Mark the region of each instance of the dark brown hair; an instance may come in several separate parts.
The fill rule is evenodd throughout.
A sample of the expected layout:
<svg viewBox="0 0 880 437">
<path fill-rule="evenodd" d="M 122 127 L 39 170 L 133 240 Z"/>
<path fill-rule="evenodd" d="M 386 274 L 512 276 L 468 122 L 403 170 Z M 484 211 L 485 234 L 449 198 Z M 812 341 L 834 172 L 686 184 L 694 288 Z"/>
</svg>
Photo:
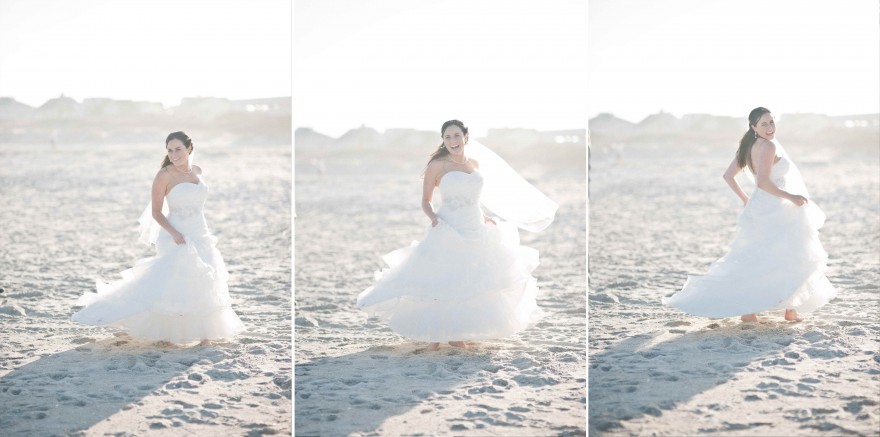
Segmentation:
<svg viewBox="0 0 880 437">
<path fill-rule="evenodd" d="M 468 135 L 468 128 L 461 121 L 457 120 L 451 120 L 444 122 L 441 128 L 441 140 L 446 129 L 452 126 L 458 126 L 462 131 L 464 135 Z M 428 163 L 432 161 L 443 157 L 449 155 L 449 150 L 445 147 L 443 141 L 437 148 L 430 156 Z"/>
<path fill-rule="evenodd" d="M 744 168 L 747 164 L 754 172 L 754 168 L 751 157 L 751 149 L 757 139 L 757 135 L 752 126 L 755 126 L 763 115 L 770 112 L 769 108 L 759 107 L 752 110 L 749 114 L 748 119 L 749 123 L 748 130 L 744 135 L 740 141 L 740 144 L 736 154 L 737 163 L 740 168 Z"/>
<path fill-rule="evenodd" d="M 189 153 L 191 153 L 193 149 L 193 145 L 192 141 L 189 136 L 182 131 L 176 131 L 178 132 L 173 132 L 168 135 L 165 142 L 166 148 L 170 141 L 176 139 L 181 141 L 187 149 L 191 149 Z M 166 155 L 161 165 L 161 169 L 172 164 L 166 152 Z"/>
</svg>

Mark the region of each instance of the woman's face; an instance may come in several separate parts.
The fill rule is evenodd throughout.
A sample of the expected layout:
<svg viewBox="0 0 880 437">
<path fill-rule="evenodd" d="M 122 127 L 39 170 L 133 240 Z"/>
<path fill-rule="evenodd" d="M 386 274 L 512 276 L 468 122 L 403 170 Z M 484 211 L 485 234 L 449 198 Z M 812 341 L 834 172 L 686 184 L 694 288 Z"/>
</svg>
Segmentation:
<svg viewBox="0 0 880 437">
<path fill-rule="evenodd" d="M 756 124 L 752 126 L 759 136 L 768 140 L 773 140 L 775 134 L 776 128 L 774 118 L 771 113 L 764 113 L 761 117 Z"/>
<path fill-rule="evenodd" d="M 464 134 L 460 127 L 455 125 L 451 125 L 443 132 L 443 143 L 445 148 L 453 155 L 462 156 L 464 152 L 464 146 L 467 142 L 468 136 Z"/>
<path fill-rule="evenodd" d="M 180 167 L 185 165 L 188 166 L 188 159 L 190 150 L 183 143 L 183 142 L 177 139 L 173 139 L 166 144 L 168 158 L 169 158 L 173 165 Z"/>
</svg>

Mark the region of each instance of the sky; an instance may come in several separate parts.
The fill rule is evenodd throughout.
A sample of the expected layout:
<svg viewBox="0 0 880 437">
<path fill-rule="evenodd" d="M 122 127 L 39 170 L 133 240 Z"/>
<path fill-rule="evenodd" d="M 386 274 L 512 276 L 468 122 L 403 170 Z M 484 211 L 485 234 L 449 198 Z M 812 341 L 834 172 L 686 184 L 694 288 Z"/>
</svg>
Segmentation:
<svg viewBox="0 0 880 437">
<path fill-rule="evenodd" d="M 291 96 L 292 10 L 290 0 L 179 0 L 131 0 L 119 1 L 97 0 L 0 0 L 0 97 L 12 97 L 21 102 L 36 107 L 62 94 L 81 102 L 84 98 L 96 97 L 161 102 L 167 106 L 177 105 L 183 97 L 205 96 L 238 99 Z"/>
<path fill-rule="evenodd" d="M 410 128 L 437 131 L 445 120 L 461 119 L 477 136 L 491 128 L 516 127 L 546 130 L 586 128 L 587 4 L 585 0 L 524 1 L 520 0 L 445 0 L 423 1 L 399 0 L 368 1 L 354 0 L 296 0 L 294 10 L 294 124 L 336 137 L 363 124 L 381 131 L 392 128 Z"/>
<path fill-rule="evenodd" d="M 589 117 L 608 112 L 634 123 L 662 110 L 677 116 L 699 113 L 745 117 L 753 107 L 764 106 L 778 113 L 823 113 L 831 116 L 880 113 L 880 2 L 873 0 L 800 1 L 738 0 L 667 0 L 662 2 L 631 0 L 589 0 L 589 54 L 588 99 Z"/>
<path fill-rule="evenodd" d="M 460 118 L 478 134 L 494 127 L 521 127 L 545 130 L 584 128 L 587 119 L 605 111 L 634 122 L 662 110 L 678 116 L 690 113 L 742 116 L 754 107 L 765 106 L 780 114 L 806 112 L 840 115 L 880 113 L 880 2 L 869 0 L 840 0 L 833 2 L 734 0 L 705 1 L 697 0 L 547 0 L 449 0 L 421 1 L 291 0 L 151 0 L 0 0 L 0 97 L 11 97 L 34 107 L 62 94 L 79 100 L 92 97 L 157 101 L 173 107 L 184 97 L 209 96 L 237 99 L 294 96 L 294 124 L 337 136 L 354 127 L 437 129 L 444 120 Z"/>
</svg>

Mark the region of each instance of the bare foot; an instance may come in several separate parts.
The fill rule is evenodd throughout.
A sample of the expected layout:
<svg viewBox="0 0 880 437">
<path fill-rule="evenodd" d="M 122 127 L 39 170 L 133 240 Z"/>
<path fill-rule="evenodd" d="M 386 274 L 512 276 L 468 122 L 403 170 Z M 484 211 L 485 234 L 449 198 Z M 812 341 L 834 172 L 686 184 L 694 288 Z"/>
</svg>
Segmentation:
<svg viewBox="0 0 880 437">
<path fill-rule="evenodd" d="M 209 339 L 202 339 L 199 344 L 201 346 L 207 346 L 211 344 Z"/>
<path fill-rule="evenodd" d="M 439 343 L 430 343 L 427 348 L 427 350 L 431 351 L 435 351 L 439 349 Z"/>
<path fill-rule="evenodd" d="M 784 315 L 785 320 L 789 321 L 798 322 L 802 321 L 802 319 L 798 317 L 797 311 L 793 309 L 789 309 L 785 311 L 785 317 Z"/>
<path fill-rule="evenodd" d="M 468 349 L 467 345 L 462 341 L 452 341 L 448 342 L 451 346 L 460 348 L 464 349 Z"/>
<path fill-rule="evenodd" d="M 749 323 L 757 323 L 758 321 L 756 314 L 752 313 L 754 314 L 750 314 L 741 316 L 741 321 Z"/>
</svg>

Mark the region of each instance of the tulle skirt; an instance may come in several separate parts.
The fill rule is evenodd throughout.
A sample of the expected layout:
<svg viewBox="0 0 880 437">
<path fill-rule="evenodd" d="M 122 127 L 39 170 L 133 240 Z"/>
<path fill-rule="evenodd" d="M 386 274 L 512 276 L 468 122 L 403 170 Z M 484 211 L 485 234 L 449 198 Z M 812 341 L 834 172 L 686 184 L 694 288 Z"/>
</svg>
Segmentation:
<svg viewBox="0 0 880 437">
<path fill-rule="evenodd" d="M 131 269 L 122 271 L 122 280 L 109 284 L 97 280 L 97 293 L 86 292 L 76 303 L 85 307 L 72 316 L 73 321 L 93 325 L 104 325 L 125 329 L 131 336 L 150 340 L 183 343 L 205 339 L 229 338 L 244 330 L 244 326 L 232 308 L 227 286 L 228 274 L 221 256 L 215 245 L 217 239 L 207 234 L 200 237 L 186 236 L 187 244 L 177 245 L 166 232 L 162 231 L 157 242 L 158 255 L 138 261 Z"/>
<path fill-rule="evenodd" d="M 818 231 L 824 223 L 825 215 L 818 206 L 811 202 L 799 207 L 792 203 L 757 189 L 738 218 L 736 234 L 730 245 L 729 253 L 712 264 L 705 275 L 690 275 L 681 291 L 669 298 L 662 299 L 664 304 L 678 308 L 690 314 L 709 317 L 730 317 L 778 309 L 794 309 L 800 312 L 812 312 L 836 297 L 836 291 L 825 276 L 828 256 L 819 240 Z"/>
<path fill-rule="evenodd" d="M 507 337 L 524 329 L 544 314 L 535 302 L 539 289 L 531 273 L 538 264 L 538 251 L 520 245 L 517 228 L 509 223 L 488 224 L 460 232 L 443 220 L 436 227 L 430 228 L 422 241 L 392 252 L 382 257 L 389 267 L 376 273 L 376 284 L 359 294 L 357 302 L 359 308 L 388 322 L 391 329 L 402 336 L 419 341 L 431 342 L 477 340 Z"/>
</svg>

